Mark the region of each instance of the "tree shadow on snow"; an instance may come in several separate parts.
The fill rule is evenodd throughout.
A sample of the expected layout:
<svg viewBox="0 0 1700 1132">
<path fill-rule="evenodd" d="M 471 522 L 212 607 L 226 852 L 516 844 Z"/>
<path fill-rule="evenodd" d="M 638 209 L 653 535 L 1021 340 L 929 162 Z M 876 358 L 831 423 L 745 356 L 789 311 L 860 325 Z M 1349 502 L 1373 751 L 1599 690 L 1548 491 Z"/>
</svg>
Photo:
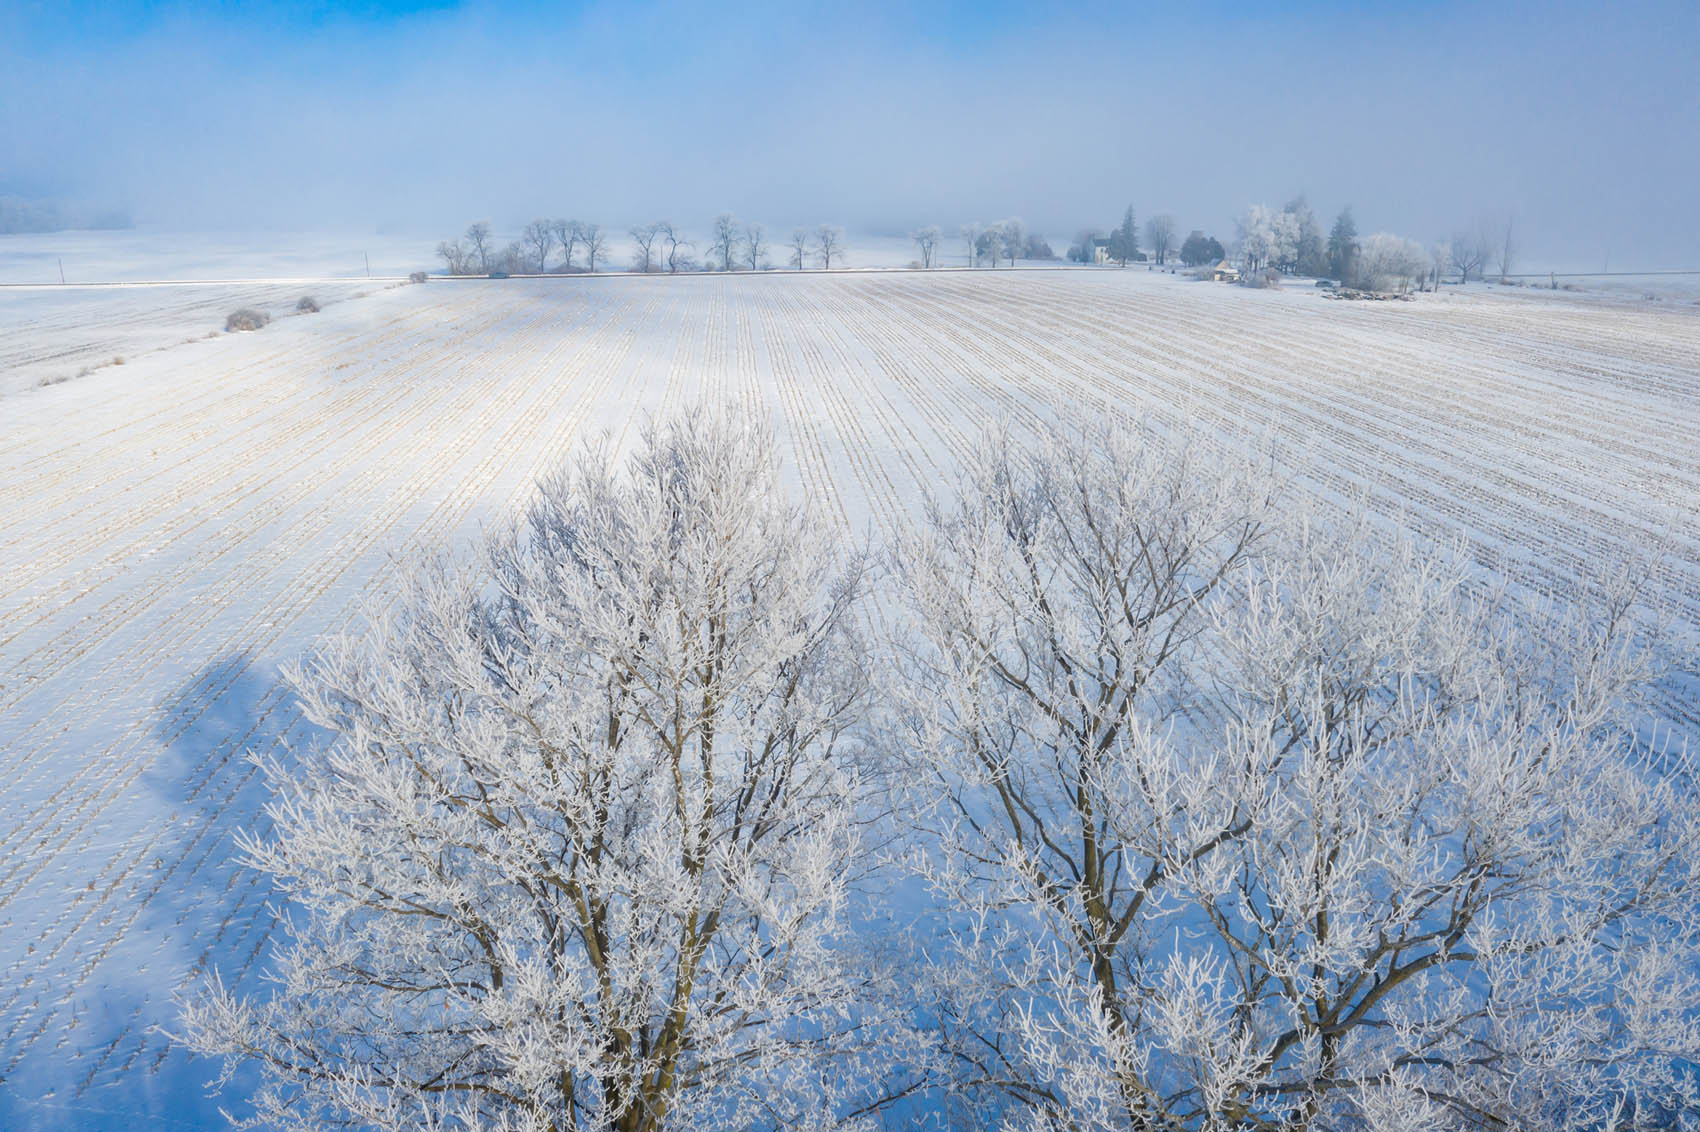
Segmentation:
<svg viewBox="0 0 1700 1132">
<path fill-rule="evenodd" d="M 155 757 L 126 796 L 109 808 L 113 859 L 102 875 L 122 878 L 108 888 L 90 882 L 90 895 L 103 897 L 86 927 L 85 951 L 106 953 L 74 969 L 87 974 L 78 986 L 63 988 L 68 1000 L 0 1085 L 0 1127 L 10 1129 L 165 1130 L 224 1126 L 220 1106 L 237 1112 L 254 1079 L 242 1076 L 216 1097 L 206 1091 L 220 1065 L 188 1054 L 165 1033 L 178 1027 L 178 998 L 216 970 L 228 985 L 256 988 L 275 921 L 267 880 L 241 864 L 235 838 L 240 829 L 264 833 L 270 789 L 249 756 L 305 746 L 312 738 L 272 660 L 235 652 L 206 665 L 159 704 L 149 722 Z"/>
</svg>

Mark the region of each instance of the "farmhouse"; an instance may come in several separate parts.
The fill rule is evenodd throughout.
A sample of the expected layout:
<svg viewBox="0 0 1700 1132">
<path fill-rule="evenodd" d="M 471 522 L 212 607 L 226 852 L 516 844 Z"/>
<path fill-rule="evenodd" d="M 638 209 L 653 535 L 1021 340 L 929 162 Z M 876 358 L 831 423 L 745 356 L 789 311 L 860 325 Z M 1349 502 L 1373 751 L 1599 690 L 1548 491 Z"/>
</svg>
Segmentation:
<svg viewBox="0 0 1700 1132">
<path fill-rule="evenodd" d="M 1238 282 L 1240 275 L 1239 271 L 1230 263 L 1228 259 L 1224 258 L 1217 263 L 1211 270 L 1211 277 L 1213 281 L 1222 282 Z"/>
<path fill-rule="evenodd" d="M 1107 238 L 1098 237 L 1091 240 L 1092 263 L 1100 265 L 1111 263 L 1110 245 L 1111 241 Z"/>
</svg>

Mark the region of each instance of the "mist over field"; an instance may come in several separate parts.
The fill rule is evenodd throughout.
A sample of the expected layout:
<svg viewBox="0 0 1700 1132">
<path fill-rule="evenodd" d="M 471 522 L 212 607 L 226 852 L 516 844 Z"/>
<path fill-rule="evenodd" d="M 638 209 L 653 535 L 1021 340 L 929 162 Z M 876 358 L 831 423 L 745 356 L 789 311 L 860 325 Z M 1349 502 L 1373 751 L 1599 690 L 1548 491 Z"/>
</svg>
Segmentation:
<svg viewBox="0 0 1700 1132">
<path fill-rule="evenodd" d="M 1110 225 L 1126 202 L 1227 237 L 1244 207 L 1306 193 L 1322 215 L 1353 204 L 1362 224 L 1431 241 L 1485 216 L 1516 213 L 1529 270 L 1700 267 L 1700 212 L 1690 204 L 1700 169 L 1700 89 L 1691 72 L 1700 44 L 1700 10 L 1688 3 L 1577 4 L 1243 5 L 871 4 L 805 12 L 777 3 L 720 7 L 656 3 L 494 4 L 8 5 L 0 15 L 0 194 L 71 199 L 130 210 L 140 224 L 184 228 L 455 232 L 478 216 L 512 231 L 536 214 L 591 217 L 615 229 L 664 216 L 694 228 L 724 209 L 782 228 L 828 221 L 870 235 L 1014 215 L 1058 242 L 1088 224 Z"/>
</svg>

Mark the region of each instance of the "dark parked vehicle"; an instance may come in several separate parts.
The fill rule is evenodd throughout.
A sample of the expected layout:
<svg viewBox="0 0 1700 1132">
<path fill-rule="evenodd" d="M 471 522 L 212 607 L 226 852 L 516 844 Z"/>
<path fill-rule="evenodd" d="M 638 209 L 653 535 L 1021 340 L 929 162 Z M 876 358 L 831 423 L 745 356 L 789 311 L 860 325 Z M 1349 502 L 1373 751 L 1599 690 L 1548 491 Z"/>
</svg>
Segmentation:
<svg viewBox="0 0 1700 1132">
<path fill-rule="evenodd" d="M 501 272 L 491 272 L 487 275 L 489 279 L 508 279 L 510 276 L 508 272 Z"/>
</svg>

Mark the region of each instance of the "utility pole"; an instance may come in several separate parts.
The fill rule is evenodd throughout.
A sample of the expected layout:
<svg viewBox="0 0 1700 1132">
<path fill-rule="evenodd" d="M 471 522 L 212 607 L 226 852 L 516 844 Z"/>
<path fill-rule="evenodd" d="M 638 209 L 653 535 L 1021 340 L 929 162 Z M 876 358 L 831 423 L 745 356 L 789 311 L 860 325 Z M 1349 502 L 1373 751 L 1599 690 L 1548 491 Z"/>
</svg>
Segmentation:
<svg viewBox="0 0 1700 1132">
<path fill-rule="evenodd" d="M 61 283 L 63 286 L 65 283 L 65 278 L 63 268 L 62 257 L 56 257 L 58 265 Z"/>
<path fill-rule="evenodd" d="M 365 261 L 365 272 L 367 277 L 370 278 L 370 270 L 369 255 L 363 251 L 363 258 Z"/>
</svg>

